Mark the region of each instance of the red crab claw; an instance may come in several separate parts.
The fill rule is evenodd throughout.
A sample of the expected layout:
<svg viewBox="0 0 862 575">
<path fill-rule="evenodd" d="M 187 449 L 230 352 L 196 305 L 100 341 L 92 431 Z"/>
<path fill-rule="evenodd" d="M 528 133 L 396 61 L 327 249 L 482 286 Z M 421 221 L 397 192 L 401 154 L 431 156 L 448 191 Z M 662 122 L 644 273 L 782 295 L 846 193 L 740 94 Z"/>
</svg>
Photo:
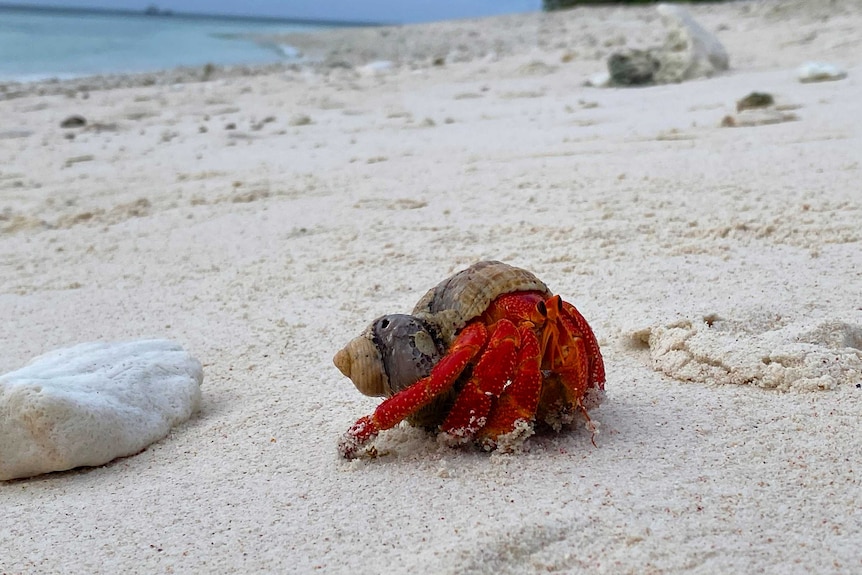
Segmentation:
<svg viewBox="0 0 862 575">
<path fill-rule="evenodd" d="M 570 333 L 578 333 L 583 340 L 585 348 L 585 357 L 589 358 L 590 362 L 589 373 L 589 379 L 591 386 L 603 390 L 606 377 L 603 360 L 596 337 L 586 320 L 576 307 L 570 303 L 562 301 L 562 306 L 565 313 L 561 314 L 564 323 L 568 325 Z"/>
<path fill-rule="evenodd" d="M 448 434 L 453 443 L 465 443 L 473 438 L 479 430 L 483 428 L 498 398 L 511 380 L 516 370 L 521 335 L 513 323 L 507 319 L 502 319 L 495 324 L 494 331 L 485 350 L 476 364 L 468 381 L 464 386 L 449 413 L 441 426 L 441 431 Z"/>
<path fill-rule="evenodd" d="M 436 397 L 450 389 L 466 367 L 482 349 L 488 338 L 487 330 L 483 324 L 476 322 L 465 327 L 455 340 L 446 356 L 442 358 L 432 370 L 428 377 L 421 379 L 411 386 L 384 400 L 371 415 L 363 417 L 351 426 L 339 442 L 338 449 L 342 457 L 350 459 L 357 457 L 359 449 L 376 437 L 380 431 L 391 428 L 432 401 Z"/>
<path fill-rule="evenodd" d="M 515 432 L 518 428 L 518 422 L 522 421 L 531 427 L 522 429 L 524 433 L 531 433 L 533 420 L 541 397 L 543 378 L 540 368 L 542 356 L 538 340 L 529 325 L 521 328 L 521 345 L 514 374 L 510 383 L 500 395 L 485 426 L 479 433 L 486 448 L 496 447 L 498 437 Z"/>
<path fill-rule="evenodd" d="M 584 402 L 589 390 L 603 390 L 605 379 L 604 365 L 594 333 L 579 311 L 570 303 L 562 301 L 557 295 L 547 300 L 546 308 L 549 328 L 544 332 L 550 334 L 544 362 L 553 374 L 553 380 L 561 386 L 565 401 L 556 407 L 561 411 L 556 413 L 552 410 L 552 427 L 571 417 L 565 413 L 572 408 L 578 410 L 585 418 L 587 427 L 592 433 L 591 441 L 595 447 L 596 429 L 590 418 Z"/>
</svg>

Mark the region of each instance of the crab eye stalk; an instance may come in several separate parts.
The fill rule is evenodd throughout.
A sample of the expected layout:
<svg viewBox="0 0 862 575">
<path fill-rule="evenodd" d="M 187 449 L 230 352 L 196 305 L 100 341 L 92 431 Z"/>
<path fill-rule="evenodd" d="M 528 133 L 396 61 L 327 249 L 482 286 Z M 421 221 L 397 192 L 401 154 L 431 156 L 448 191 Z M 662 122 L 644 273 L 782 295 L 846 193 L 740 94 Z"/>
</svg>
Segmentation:
<svg viewBox="0 0 862 575">
<path fill-rule="evenodd" d="M 539 301 L 536 305 L 536 309 L 537 311 L 541 316 L 546 318 L 548 314 L 548 311 L 546 305 L 543 301 Z"/>
</svg>

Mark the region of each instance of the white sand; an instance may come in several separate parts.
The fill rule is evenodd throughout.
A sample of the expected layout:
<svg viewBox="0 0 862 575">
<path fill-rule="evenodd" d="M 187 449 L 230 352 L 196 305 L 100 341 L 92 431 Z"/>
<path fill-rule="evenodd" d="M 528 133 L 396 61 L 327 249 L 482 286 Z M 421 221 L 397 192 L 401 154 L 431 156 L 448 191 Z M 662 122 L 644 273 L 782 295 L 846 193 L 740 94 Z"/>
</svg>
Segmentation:
<svg viewBox="0 0 862 575">
<path fill-rule="evenodd" d="M 860 370 L 862 311 L 862 54 L 860 1 L 830 3 L 770 1 L 694 9 L 695 17 L 722 40 L 731 56 L 732 73 L 714 79 L 642 89 L 602 90 L 581 86 L 612 48 L 603 43 L 655 18 L 648 9 L 576 11 L 529 43 L 536 16 L 506 17 L 514 43 L 496 59 L 479 57 L 438 67 L 405 65 L 377 76 L 325 67 L 170 85 L 22 97 L 1 101 L 0 156 L 0 371 L 10 371 L 47 350 L 84 341 L 163 337 L 179 341 L 205 364 L 204 396 L 200 415 L 142 453 L 104 466 L 0 484 L 0 572 L 285 573 L 852 573 L 862 571 L 862 395 Z M 381 435 L 378 459 L 346 462 L 336 456 L 337 437 L 377 403 L 361 396 L 330 362 L 334 352 L 378 314 L 408 310 L 421 294 L 448 274 L 484 257 L 529 268 L 584 313 L 601 339 L 608 373 L 608 400 L 593 416 L 602 425 L 595 449 L 586 430 L 532 438 L 529 453 L 511 456 L 450 449 L 406 426 Z M 771 92 L 799 121 L 747 128 L 718 127 L 738 99 L 754 90 Z M 847 69 L 846 80 L 801 85 L 794 70 L 806 60 L 826 60 Z M 563 64 L 570 39 L 589 20 L 595 49 Z M 91 128 L 62 130 L 59 122 L 74 112 L 88 118 Z M 470 24 L 493 35 L 501 19 Z"/>
</svg>

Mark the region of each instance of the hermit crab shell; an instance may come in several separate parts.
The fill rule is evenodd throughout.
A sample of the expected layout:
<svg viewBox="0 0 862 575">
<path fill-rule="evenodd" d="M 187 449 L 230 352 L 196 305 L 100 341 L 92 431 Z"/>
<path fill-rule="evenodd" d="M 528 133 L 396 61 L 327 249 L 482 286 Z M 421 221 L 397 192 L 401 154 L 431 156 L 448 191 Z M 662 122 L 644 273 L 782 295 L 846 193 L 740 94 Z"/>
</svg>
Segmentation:
<svg viewBox="0 0 862 575">
<path fill-rule="evenodd" d="M 451 344 L 456 334 L 466 323 L 482 314 L 494 299 L 506 293 L 525 291 L 536 291 L 545 293 L 549 298 L 552 294 L 544 283 L 533 274 L 525 270 L 497 261 L 481 261 L 449 277 L 427 292 L 414 307 L 412 315 L 424 320 L 436 329 L 440 338 L 447 346 Z"/>
<path fill-rule="evenodd" d="M 387 397 L 411 385 L 428 374 L 446 351 L 458 332 L 466 323 L 482 314 L 494 299 L 506 293 L 521 291 L 537 291 L 551 295 L 546 285 L 530 272 L 496 261 L 481 261 L 451 276 L 427 292 L 415 306 L 412 315 L 392 314 L 378 318 L 359 336 L 353 339 L 335 355 L 334 362 L 341 372 L 353 381 L 358 390 L 365 395 Z"/>
</svg>

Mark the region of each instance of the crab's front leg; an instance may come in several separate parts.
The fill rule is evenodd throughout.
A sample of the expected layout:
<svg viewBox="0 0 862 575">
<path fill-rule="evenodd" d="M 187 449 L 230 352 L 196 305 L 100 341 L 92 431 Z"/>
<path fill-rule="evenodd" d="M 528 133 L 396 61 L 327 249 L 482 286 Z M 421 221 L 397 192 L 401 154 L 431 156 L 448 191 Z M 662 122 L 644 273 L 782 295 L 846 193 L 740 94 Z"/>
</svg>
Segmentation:
<svg viewBox="0 0 862 575">
<path fill-rule="evenodd" d="M 518 349 L 520 345 L 520 334 L 514 324 L 506 318 L 496 323 L 485 350 L 476 364 L 469 379 L 460 392 L 446 419 L 441 426 L 441 431 L 447 435 L 452 444 L 461 444 L 471 440 L 485 424 L 495 402 L 513 376 L 516 368 Z"/>
<path fill-rule="evenodd" d="M 391 428 L 432 401 L 436 397 L 449 390 L 469 363 L 480 353 L 488 338 L 487 330 L 483 324 L 476 322 L 464 328 L 450 348 L 449 352 L 434 367 L 428 377 L 421 379 L 411 386 L 384 400 L 371 415 L 363 417 L 351 426 L 339 442 L 339 452 L 344 458 L 353 459 L 361 447 L 376 437 L 380 431 Z"/>
<path fill-rule="evenodd" d="M 521 347 L 518 354 L 517 365 L 510 383 L 503 391 L 492 411 L 485 426 L 478 434 L 485 449 L 492 449 L 497 447 L 499 437 L 518 431 L 521 437 L 526 437 L 532 434 L 532 426 L 543 389 L 543 376 L 541 369 L 542 355 L 539 342 L 533 330 L 528 326 L 524 326 L 520 329 L 521 337 Z"/>
</svg>

